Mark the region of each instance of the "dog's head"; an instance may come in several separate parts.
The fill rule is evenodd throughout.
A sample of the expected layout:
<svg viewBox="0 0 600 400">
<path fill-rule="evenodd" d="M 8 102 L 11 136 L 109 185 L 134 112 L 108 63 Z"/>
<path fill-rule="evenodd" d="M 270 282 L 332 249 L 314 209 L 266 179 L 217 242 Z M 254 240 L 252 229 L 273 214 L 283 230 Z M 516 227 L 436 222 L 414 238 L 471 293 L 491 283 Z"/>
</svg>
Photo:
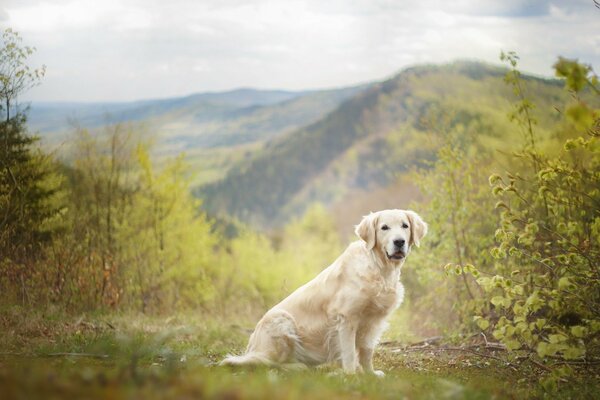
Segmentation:
<svg viewBox="0 0 600 400">
<path fill-rule="evenodd" d="M 373 251 L 386 261 L 394 263 L 401 263 L 409 253 L 413 245 L 419 246 L 422 238 L 426 235 L 428 227 L 418 214 L 413 211 L 407 210 L 395 210 L 385 210 L 369 214 L 363 218 L 360 224 L 356 226 L 356 234 L 365 242 L 368 249 Z"/>
</svg>

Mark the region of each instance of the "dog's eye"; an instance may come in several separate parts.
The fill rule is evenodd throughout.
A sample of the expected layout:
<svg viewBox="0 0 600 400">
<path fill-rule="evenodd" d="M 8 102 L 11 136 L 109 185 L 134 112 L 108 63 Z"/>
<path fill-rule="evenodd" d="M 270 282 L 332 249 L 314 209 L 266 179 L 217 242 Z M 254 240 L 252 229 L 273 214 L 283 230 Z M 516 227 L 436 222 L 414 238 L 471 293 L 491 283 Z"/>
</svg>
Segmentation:
<svg viewBox="0 0 600 400">
<path fill-rule="evenodd" d="M 409 226 L 405 223 L 403 223 L 402 226 L 402 228 L 407 229 Z"/>
<path fill-rule="evenodd" d="M 386 225 L 384 225 L 380 228 L 383 230 L 389 230 L 389 227 Z"/>
</svg>

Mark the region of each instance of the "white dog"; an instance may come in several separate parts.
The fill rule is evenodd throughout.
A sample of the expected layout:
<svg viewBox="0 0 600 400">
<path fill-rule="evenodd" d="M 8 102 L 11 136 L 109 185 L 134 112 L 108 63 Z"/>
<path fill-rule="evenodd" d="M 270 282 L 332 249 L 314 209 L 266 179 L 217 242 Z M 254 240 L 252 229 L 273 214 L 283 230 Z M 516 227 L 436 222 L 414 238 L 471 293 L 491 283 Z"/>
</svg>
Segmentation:
<svg viewBox="0 0 600 400">
<path fill-rule="evenodd" d="M 341 256 L 312 280 L 298 289 L 266 313 L 258 323 L 251 337 L 245 354 L 240 356 L 228 356 L 220 365 L 236 365 L 300 363 L 310 365 L 340 361 L 344 372 L 351 374 L 362 371 L 382 376 L 383 372 L 374 370 L 372 364 L 373 351 L 385 328 L 388 315 L 399 306 L 403 299 L 404 289 L 399 280 L 402 266 L 413 245 L 417 246 L 427 232 L 427 225 L 414 211 L 394 210 L 384 210 L 365 216 L 354 232 L 363 240 L 351 243 Z"/>
</svg>

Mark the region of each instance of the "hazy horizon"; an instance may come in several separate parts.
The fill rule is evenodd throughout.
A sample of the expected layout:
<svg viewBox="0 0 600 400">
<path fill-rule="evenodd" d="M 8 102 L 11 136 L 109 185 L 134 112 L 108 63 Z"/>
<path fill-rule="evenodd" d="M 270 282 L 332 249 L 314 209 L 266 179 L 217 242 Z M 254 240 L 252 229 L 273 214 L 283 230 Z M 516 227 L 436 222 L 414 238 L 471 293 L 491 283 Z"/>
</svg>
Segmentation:
<svg viewBox="0 0 600 400">
<path fill-rule="evenodd" d="M 521 57 L 520 69 L 539 76 L 552 77 L 551 67 L 558 56 L 578 59 L 593 66 L 600 64 L 600 31 L 597 27 L 600 15 L 592 0 L 557 1 L 513 0 L 503 2 L 463 0 L 451 3 L 439 1 L 336 1 L 325 4 L 311 1 L 276 2 L 265 0 L 242 2 L 234 0 L 197 2 L 182 0 L 167 3 L 156 0 L 97 1 L 89 0 L 4 0 L 0 8 L 0 27 L 18 30 L 25 44 L 38 48 L 31 60 L 32 68 L 45 64 L 48 72 L 41 85 L 27 92 L 21 101 L 48 102 L 121 102 L 179 97 L 197 93 L 230 91 L 241 88 L 295 91 L 330 89 L 358 85 L 385 79 L 410 66 L 428 63 L 440 64 L 460 60 L 475 60 L 499 65 L 499 51 L 516 51 Z"/>
<path fill-rule="evenodd" d="M 28 98 L 20 103 L 34 103 L 38 104 L 67 105 L 74 104 L 78 105 L 95 104 L 138 103 L 176 99 L 200 95 L 229 93 L 241 91 L 274 92 L 302 93 L 306 93 L 322 91 L 330 91 L 348 88 L 366 86 L 390 79 L 408 69 L 415 67 L 419 67 L 433 65 L 443 66 L 459 62 L 470 62 L 499 67 L 507 67 L 499 61 L 495 63 L 472 59 L 457 59 L 446 62 L 434 63 L 425 62 L 412 65 L 406 65 L 390 75 L 364 82 L 360 82 L 344 86 L 324 87 L 297 89 L 293 89 L 273 87 L 262 87 L 242 86 L 219 90 L 198 91 L 180 94 L 172 96 L 139 98 L 120 100 L 100 99 L 102 100 L 37 100 Z M 520 70 L 522 74 L 543 79 L 559 79 L 552 75 L 537 74 L 529 71 Z"/>
</svg>

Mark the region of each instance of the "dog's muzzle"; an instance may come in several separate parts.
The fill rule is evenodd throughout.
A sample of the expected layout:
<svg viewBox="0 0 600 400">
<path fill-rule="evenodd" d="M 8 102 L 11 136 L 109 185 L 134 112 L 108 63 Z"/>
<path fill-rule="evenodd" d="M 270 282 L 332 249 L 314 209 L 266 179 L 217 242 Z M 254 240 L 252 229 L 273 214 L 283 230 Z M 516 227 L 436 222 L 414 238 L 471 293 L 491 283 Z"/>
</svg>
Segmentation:
<svg viewBox="0 0 600 400">
<path fill-rule="evenodd" d="M 406 253 L 402 250 L 398 250 L 391 254 L 386 253 L 388 259 L 395 260 L 401 260 L 405 258 L 406 257 Z"/>
<path fill-rule="evenodd" d="M 392 254 L 386 253 L 389 259 L 396 260 L 400 260 L 405 258 L 406 257 L 406 253 L 404 249 L 405 247 L 406 241 L 403 239 L 397 239 L 393 241 L 394 247 L 394 251 Z"/>
</svg>

